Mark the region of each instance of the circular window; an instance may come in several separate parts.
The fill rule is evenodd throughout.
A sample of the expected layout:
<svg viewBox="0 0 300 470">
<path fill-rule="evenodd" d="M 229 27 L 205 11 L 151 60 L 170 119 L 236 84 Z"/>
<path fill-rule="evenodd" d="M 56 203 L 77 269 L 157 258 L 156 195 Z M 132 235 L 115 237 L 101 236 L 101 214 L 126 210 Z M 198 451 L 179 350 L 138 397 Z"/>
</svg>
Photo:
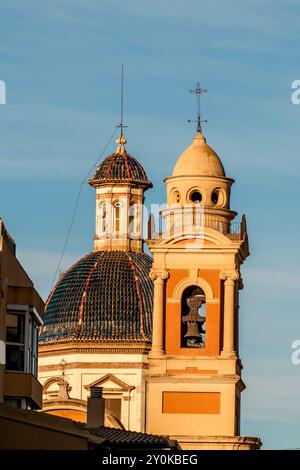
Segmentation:
<svg viewBox="0 0 300 470">
<path fill-rule="evenodd" d="M 191 201 L 196 204 L 201 202 L 202 200 L 202 194 L 198 191 L 193 191 L 190 196 Z"/>
</svg>

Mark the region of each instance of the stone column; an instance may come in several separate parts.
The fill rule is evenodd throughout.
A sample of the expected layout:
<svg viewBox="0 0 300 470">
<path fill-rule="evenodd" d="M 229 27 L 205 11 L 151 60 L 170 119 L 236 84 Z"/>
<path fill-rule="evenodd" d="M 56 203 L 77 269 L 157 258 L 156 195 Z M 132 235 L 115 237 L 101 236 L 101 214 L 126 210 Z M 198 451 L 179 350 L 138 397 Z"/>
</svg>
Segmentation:
<svg viewBox="0 0 300 470">
<path fill-rule="evenodd" d="M 223 334 L 223 347 L 221 353 L 222 356 L 229 357 L 236 356 L 235 346 L 234 342 L 235 332 L 235 283 L 239 278 L 239 273 L 235 271 L 226 271 L 220 273 L 220 278 L 225 281 L 224 284 L 224 311 Z"/>
<path fill-rule="evenodd" d="M 151 350 L 149 354 L 150 357 L 161 357 L 164 353 L 164 347 L 163 349 L 164 340 L 163 336 L 164 332 L 164 294 L 165 280 L 169 277 L 169 273 L 165 270 L 161 271 L 156 271 L 152 270 L 150 273 L 150 277 L 154 282 L 154 297 L 153 308 L 152 331 L 152 346 Z"/>
</svg>

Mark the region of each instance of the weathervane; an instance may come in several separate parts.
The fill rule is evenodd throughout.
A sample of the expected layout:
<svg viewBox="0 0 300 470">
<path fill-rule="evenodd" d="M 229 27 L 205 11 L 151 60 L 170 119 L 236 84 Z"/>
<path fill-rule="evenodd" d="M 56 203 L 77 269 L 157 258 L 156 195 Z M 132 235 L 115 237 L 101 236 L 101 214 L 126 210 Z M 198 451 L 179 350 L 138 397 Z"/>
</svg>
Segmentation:
<svg viewBox="0 0 300 470">
<path fill-rule="evenodd" d="M 200 87 L 200 82 L 197 82 L 196 84 L 196 88 L 191 90 L 190 91 L 190 92 L 195 94 L 196 95 L 197 103 L 197 120 L 188 120 L 188 122 L 196 122 L 197 124 L 197 132 L 202 132 L 201 123 L 202 122 L 207 122 L 207 120 L 201 120 L 200 109 L 200 95 L 207 92 L 209 90 Z"/>
</svg>

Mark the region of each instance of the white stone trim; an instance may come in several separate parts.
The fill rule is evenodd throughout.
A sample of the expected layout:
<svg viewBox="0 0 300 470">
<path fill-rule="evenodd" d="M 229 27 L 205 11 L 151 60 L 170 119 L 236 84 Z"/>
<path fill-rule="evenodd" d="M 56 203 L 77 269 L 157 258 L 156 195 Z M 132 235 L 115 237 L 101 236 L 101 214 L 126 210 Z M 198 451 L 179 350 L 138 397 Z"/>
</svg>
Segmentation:
<svg viewBox="0 0 300 470">
<path fill-rule="evenodd" d="M 43 320 L 40 316 L 36 309 L 33 307 L 34 308 L 30 308 L 30 313 L 32 313 L 35 318 L 35 319 L 40 326 L 43 326 Z"/>
<path fill-rule="evenodd" d="M 180 300 L 175 299 L 171 298 L 167 298 L 167 303 L 172 304 L 180 304 Z"/>
<path fill-rule="evenodd" d="M 18 304 L 7 304 L 7 310 L 11 310 L 22 311 L 27 312 L 28 308 L 28 305 Z"/>
<path fill-rule="evenodd" d="M 5 352 L 5 342 L 2 340 L 0 340 L 0 365 L 5 365 L 6 361 Z"/>
<path fill-rule="evenodd" d="M 207 299 L 206 304 L 218 304 L 220 303 L 220 299 L 218 298 L 213 298 L 215 299 L 208 300 Z"/>
</svg>

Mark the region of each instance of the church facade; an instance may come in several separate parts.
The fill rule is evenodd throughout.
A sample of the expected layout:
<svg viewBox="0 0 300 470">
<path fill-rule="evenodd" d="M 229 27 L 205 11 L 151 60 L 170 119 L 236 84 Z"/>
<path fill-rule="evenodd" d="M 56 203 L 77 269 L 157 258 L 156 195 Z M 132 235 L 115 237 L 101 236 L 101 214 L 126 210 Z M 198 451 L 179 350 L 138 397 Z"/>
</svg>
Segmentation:
<svg viewBox="0 0 300 470">
<path fill-rule="evenodd" d="M 122 127 L 116 151 L 104 159 L 89 182 L 96 192 L 96 226 L 93 251 L 81 259 L 62 275 L 47 300 L 43 328 L 40 336 L 39 359 L 39 378 L 43 386 L 43 411 L 81 421 L 86 420 L 86 402 L 91 387 L 102 387 L 106 405 L 105 425 L 137 431 L 168 435 L 186 449 L 258 449 L 261 443 L 258 438 L 240 437 L 240 413 L 241 393 L 245 387 L 241 375 L 242 366 L 238 350 L 239 293 L 243 286 L 240 267 L 249 254 L 245 215 L 238 224 L 234 220 L 237 215 L 230 207 L 230 191 L 234 180 L 226 176 L 221 160 L 206 142 L 199 121 L 196 135 L 192 143 L 176 161 L 172 175 L 166 178 L 167 208 L 161 212 L 163 230 L 155 226 L 150 217 L 148 244 L 152 257 L 143 252 L 143 210 L 144 192 L 152 185 L 140 163 L 127 152 Z"/>
</svg>

